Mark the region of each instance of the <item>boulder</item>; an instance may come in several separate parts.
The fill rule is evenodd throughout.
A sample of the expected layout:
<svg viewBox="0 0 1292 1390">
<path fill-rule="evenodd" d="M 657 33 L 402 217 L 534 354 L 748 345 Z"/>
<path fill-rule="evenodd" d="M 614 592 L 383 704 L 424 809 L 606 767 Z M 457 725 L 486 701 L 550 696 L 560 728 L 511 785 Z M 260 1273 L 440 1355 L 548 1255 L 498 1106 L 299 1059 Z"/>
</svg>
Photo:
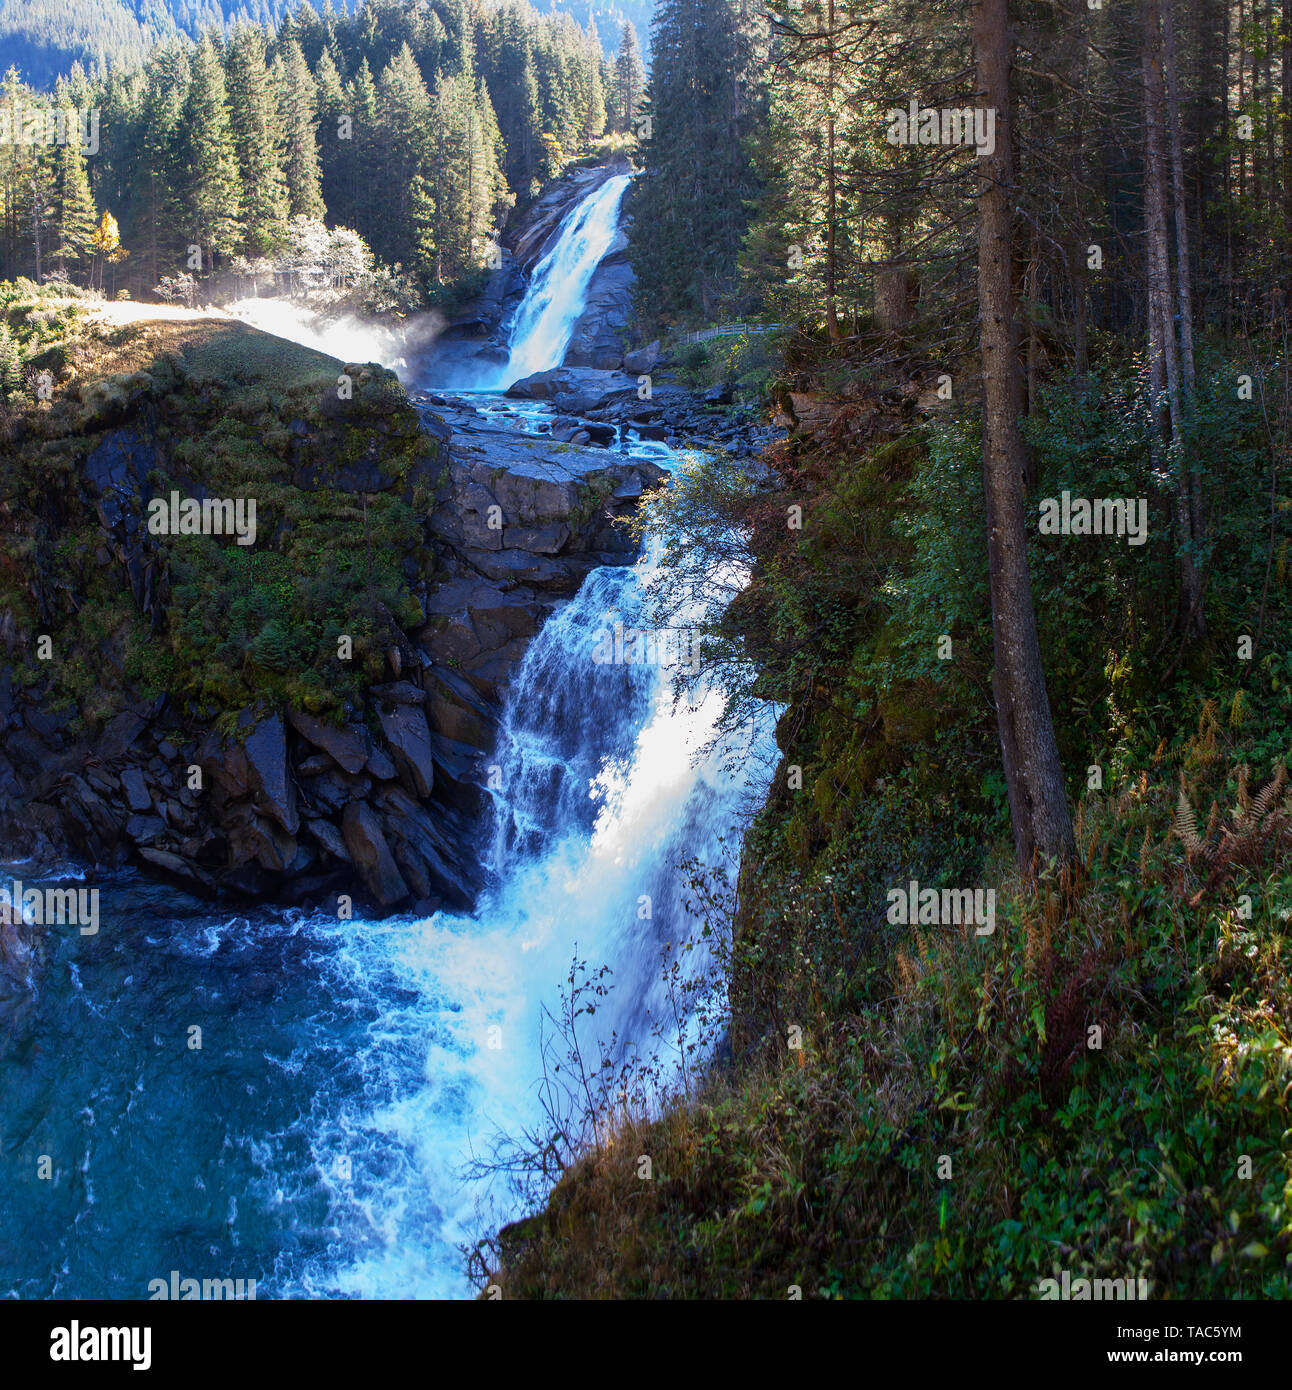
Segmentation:
<svg viewBox="0 0 1292 1390">
<path fill-rule="evenodd" d="M 160 817 L 153 815 L 133 815 L 125 822 L 125 835 L 137 844 L 147 844 L 157 839 L 165 832 L 165 825 Z"/>
<path fill-rule="evenodd" d="M 288 835 L 294 836 L 299 827 L 294 785 L 289 772 L 284 722 L 276 713 L 262 720 L 243 741 L 242 745 L 246 760 L 248 783 L 260 808 L 275 819 Z"/>
<path fill-rule="evenodd" d="M 130 810 L 137 813 L 150 811 L 153 804 L 152 797 L 147 787 L 143 774 L 138 768 L 133 766 L 124 770 L 121 776 L 121 782 Z"/>
<path fill-rule="evenodd" d="M 108 725 L 99 747 L 100 756 L 107 761 L 112 761 L 125 755 L 134 745 L 147 726 L 147 721 L 134 712 L 126 711 L 115 716 Z"/>
<path fill-rule="evenodd" d="M 381 907 L 390 908 L 406 901 L 409 896 L 408 887 L 396 864 L 376 813 L 366 802 L 352 801 L 346 806 L 342 821 L 342 835 L 351 860 L 361 875 L 366 889 Z"/>
<path fill-rule="evenodd" d="M 433 667 L 424 673 L 423 679 L 428 698 L 426 710 L 428 722 L 433 731 L 456 743 L 487 751 L 492 749 L 496 741 L 497 712 L 485 702 L 465 678 L 444 667 Z"/>
<path fill-rule="evenodd" d="M 650 373 L 659 360 L 661 353 L 661 345 L 659 340 L 655 340 L 644 348 L 629 352 L 624 355 L 623 364 L 624 371 L 630 374 L 639 375 Z"/>
<path fill-rule="evenodd" d="M 429 729 L 425 713 L 419 706 L 412 704 L 388 705 L 378 702 L 378 717 L 383 733 L 390 748 L 401 780 L 422 800 L 430 796 L 434 779 L 434 770 Z"/>
<path fill-rule="evenodd" d="M 185 887 L 199 889 L 209 893 L 216 892 L 216 884 L 210 875 L 190 860 L 172 852 L 151 847 L 141 847 L 138 851 L 140 857 L 161 872 L 163 876 L 177 881 Z"/>
<path fill-rule="evenodd" d="M 350 854 L 341 831 L 330 821 L 322 818 L 314 819 L 306 819 L 305 830 L 321 848 L 334 857 L 344 862 L 350 862 Z"/>
<path fill-rule="evenodd" d="M 365 731 L 361 725 L 350 724 L 339 727 L 303 712 L 291 711 L 288 716 L 293 728 L 308 742 L 328 754 L 338 766 L 348 773 L 359 773 L 368 761 L 368 739 Z"/>
<path fill-rule="evenodd" d="M 393 780 L 397 775 L 397 768 L 385 750 L 375 743 L 366 766 L 367 772 L 378 781 Z"/>
<path fill-rule="evenodd" d="M 396 855 L 424 885 L 416 896 L 425 897 L 434 892 L 455 908 L 467 910 L 473 905 L 475 890 L 472 872 L 463 862 L 460 850 L 452 838 L 436 824 L 436 820 L 395 784 L 382 788 L 376 795 L 375 801 L 384 814 L 384 825 L 389 839 L 397 844 Z"/>
</svg>

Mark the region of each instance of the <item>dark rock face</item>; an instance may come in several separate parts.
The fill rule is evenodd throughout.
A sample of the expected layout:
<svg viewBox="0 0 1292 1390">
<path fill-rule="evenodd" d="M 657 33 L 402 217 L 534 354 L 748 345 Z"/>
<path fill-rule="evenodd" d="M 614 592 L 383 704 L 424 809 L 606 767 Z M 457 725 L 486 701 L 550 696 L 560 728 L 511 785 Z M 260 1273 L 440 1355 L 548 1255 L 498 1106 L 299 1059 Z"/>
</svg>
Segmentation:
<svg viewBox="0 0 1292 1390">
<path fill-rule="evenodd" d="M 402 703 L 391 706 L 379 701 L 377 708 L 379 720 L 401 780 L 420 800 L 430 797 L 434 781 L 434 772 L 429 730 L 423 710 L 416 704 Z M 424 691 L 417 694 L 425 701 Z"/>
<path fill-rule="evenodd" d="M 369 741 L 361 725 L 346 725 L 338 728 L 303 712 L 292 712 L 289 716 L 292 726 L 307 742 L 320 749 L 345 772 L 355 774 L 362 770 L 369 758 Z"/>
<path fill-rule="evenodd" d="M 628 259 L 629 236 L 621 218 L 621 229 L 591 278 L 583 311 L 575 323 L 563 360 L 565 366 L 617 369 L 624 364 L 624 342 L 632 309 L 632 293 L 636 278 Z"/>
<path fill-rule="evenodd" d="M 376 814 L 365 802 L 351 802 L 346 807 L 342 823 L 342 831 L 348 856 L 358 869 L 370 894 L 382 907 L 393 907 L 408 900 L 409 890 L 396 865 Z"/>
<path fill-rule="evenodd" d="M 299 829 L 294 787 L 288 775 L 287 747 L 283 720 L 277 715 L 271 715 L 257 724 L 242 744 L 247 768 L 248 780 L 256 805 L 274 819 L 291 836 Z"/>
</svg>

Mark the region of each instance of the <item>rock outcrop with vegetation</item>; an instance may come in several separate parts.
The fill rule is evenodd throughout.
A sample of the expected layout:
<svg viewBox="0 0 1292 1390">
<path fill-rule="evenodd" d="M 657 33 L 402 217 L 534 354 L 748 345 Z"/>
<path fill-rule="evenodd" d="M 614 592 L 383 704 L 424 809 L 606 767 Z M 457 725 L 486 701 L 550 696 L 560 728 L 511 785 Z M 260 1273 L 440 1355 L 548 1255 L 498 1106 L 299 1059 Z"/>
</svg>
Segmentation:
<svg viewBox="0 0 1292 1390">
<path fill-rule="evenodd" d="M 4 291 L 5 320 L 27 357 L 25 388 L 9 393 L 3 420 L 0 592 L 0 828 L 15 853 L 113 867 L 132 862 L 199 892 L 314 903 L 349 894 L 373 908 L 469 906 L 482 882 L 477 840 L 486 805 L 480 788 L 510 674 L 544 617 L 594 564 L 630 560 L 634 551 L 615 522 L 657 478 L 657 470 L 569 444 L 525 446 L 517 436 L 460 437 L 432 410 L 413 407 L 393 373 L 374 365 L 348 365 L 225 319 L 192 315 L 113 326 L 96 319 L 92 301 L 60 300 L 21 284 Z M 227 535 L 152 534 L 149 503 L 170 498 L 255 500 L 255 544 Z"/>
</svg>

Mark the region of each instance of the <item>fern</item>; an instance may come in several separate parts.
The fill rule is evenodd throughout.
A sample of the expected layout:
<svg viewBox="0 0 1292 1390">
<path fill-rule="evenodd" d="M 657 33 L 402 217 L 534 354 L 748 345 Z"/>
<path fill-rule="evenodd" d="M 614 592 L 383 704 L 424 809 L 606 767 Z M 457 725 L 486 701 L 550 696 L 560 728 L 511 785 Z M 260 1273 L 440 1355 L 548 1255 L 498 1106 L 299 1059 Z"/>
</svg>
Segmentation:
<svg viewBox="0 0 1292 1390">
<path fill-rule="evenodd" d="M 1231 708 L 1229 718 L 1230 729 L 1238 729 L 1244 721 L 1247 711 L 1245 692 L 1240 688 L 1236 691 Z"/>
<path fill-rule="evenodd" d="M 1277 766 L 1275 776 L 1259 794 L 1252 803 L 1249 818 L 1253 829 L 1260 824 L 1276 800 L 1286 781 L 1287 771 L 1284 763 L 1280 762 Z"/>
<path fill-rule="evenodd" d="M 1196 816 L 1185 790 L 1181 788 L 1175 816 L 1174 829 L 1183 842 L 1189 855 L 1195 854 L 1205 849 L 1205 844 L 1198 832 Z"/>
</svg>

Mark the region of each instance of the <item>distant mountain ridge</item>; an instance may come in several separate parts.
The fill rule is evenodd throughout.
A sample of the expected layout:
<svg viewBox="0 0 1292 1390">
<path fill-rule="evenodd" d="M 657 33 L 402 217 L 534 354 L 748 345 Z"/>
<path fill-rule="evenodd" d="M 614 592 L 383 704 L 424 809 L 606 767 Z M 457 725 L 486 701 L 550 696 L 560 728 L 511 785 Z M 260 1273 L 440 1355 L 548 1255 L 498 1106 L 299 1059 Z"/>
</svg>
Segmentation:
<svg viewBox="0 0 1292 1390">
<path fill-rule="evenodd" d="M 299 0 L 0 0 L 0 71 L 15 67 L 25 82 L 47 90 L 77 62 L 87 69 L 139 62 L 158 43 L 181 34 L 193 38 L 212 27 L 224 27 L 244 22 L 277 25 L 287 13 L 299 9 Z M 647 47 L 655 0 L 534 0 L 533 8 L 542 14 L 568 12 L 582 27 L 594 19 L 607 58 L 614 54 L 625 19 L 635 25 L 644 52 Z M 361 8 L 357 0 L 333 0 L 333 10 L 340 12 Z M 399 0 L 384 0 L 383 7 L 399 7 Z"/>
</svg>

